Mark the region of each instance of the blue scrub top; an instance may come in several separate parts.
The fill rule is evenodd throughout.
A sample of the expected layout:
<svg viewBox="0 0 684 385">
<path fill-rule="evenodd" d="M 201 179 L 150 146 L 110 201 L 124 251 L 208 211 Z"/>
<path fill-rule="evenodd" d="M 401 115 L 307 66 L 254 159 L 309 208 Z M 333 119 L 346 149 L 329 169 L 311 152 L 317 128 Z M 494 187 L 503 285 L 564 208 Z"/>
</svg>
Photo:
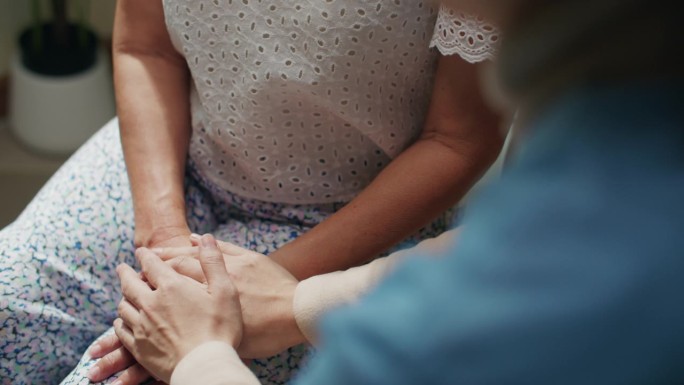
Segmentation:
<svg viewBox="0 0 684 385">
<path fill-rule="evenodd" d="M 415 258 L 406 263 L 358 305 L 333 312 L 324 322 L 322 348 L 297 383 L 302 384 L 600 384 L 639 384 L 684 383 L 684 103 L 683 84 L 650 84 L 577 89 L 554 103 L 528 128 L 526 140 L 502 178 L 484 190 L 470 207 L 463 220 L 464 229 L 456 244 L 439 260 Z"/>
</svg>

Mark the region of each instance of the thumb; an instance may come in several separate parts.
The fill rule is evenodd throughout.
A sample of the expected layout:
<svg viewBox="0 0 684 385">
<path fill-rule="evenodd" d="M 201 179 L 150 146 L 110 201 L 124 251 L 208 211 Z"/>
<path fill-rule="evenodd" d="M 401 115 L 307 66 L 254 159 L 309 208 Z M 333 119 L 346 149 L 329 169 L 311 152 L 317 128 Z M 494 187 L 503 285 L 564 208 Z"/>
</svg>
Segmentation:
<svg viewBox="0 0 684 385">
<path fill-rule="evenodd" d="M 215 239 L 211 234 L 206 234 L 201 237 L 200 251 L 199 253 L 201 266 L 209 287 L 215 286 L 230 280 L 226 269 L 222 253 L 219 249 Z"/>
</svg>

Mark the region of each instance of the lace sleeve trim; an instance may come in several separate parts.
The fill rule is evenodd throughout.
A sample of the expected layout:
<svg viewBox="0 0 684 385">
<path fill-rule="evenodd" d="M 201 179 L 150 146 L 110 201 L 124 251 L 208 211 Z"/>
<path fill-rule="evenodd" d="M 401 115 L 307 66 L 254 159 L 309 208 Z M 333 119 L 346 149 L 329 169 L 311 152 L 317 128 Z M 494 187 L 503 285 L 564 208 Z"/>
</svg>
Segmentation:
<svg viewBox="0 0 684 385">
<path fill-rule="evenodd" d="M 435 47 L 444 55 L 452 55 L 457 54 L 465 60 L 471 63 L 481 62 L 495 57 L 499 40 L 499 31 L 494 25 L 477 16 L 467 14 L 458 12 L 441 5 L 437 19 L 434 33 L 429 47 Z"/>
</svg>

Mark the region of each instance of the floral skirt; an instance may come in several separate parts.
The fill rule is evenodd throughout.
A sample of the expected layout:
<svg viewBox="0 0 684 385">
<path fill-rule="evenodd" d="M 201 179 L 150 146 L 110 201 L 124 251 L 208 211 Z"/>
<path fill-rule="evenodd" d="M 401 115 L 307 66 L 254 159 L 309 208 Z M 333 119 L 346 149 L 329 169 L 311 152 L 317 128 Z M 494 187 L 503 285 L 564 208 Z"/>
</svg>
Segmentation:
<svg viewBox="0 0 684 385">
<path fill-rule="evenodd" d="M 92 342 L 110 330 L 121 295 L 115 268 L 120 262 L 136 266 L 133 243 L 134 227 L 132 201 L 119 139 L 118 122 L 114 119 L 77 151 L 41 190 L 16 221 L 0 232 L 0 376 L 0 384 L 89 384 L 85 374 L 95 361 L 83 355 Z M 190 163 L 186 179 L 186 195 L 187 219 L 192 231 L 199 233 L 212 233 L 218 238 L 267 255 L 310 229 L 340 208 L 344 204 L 296 205 L 263 202 L 243 198 L 219 189 L 205 181 Z M 308 348 L 300 345 L 272 358 L 252 361 L 252 369 L 264 384 L 286 384 L 299 368 Z M 440 233 L 451 225 L 452 211 L 447 213 L 406 241 L 403 246 Z M 114 376 L 103 383 L 113 383 Z"/>
</svg>

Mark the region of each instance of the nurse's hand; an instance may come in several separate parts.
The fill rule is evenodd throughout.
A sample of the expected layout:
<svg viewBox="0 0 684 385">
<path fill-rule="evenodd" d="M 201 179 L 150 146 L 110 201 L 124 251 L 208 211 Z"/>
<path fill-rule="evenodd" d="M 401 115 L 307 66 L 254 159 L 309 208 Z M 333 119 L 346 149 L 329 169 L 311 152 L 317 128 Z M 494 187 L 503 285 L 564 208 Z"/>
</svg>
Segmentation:
<svg viewBox="0 0 684 385">
<path fill-rule="evenodd" d="M 259 358 L 270 357 L 298 344 L 307 342 L 297 324 L 293 310 L 293 300 L 298 281 L 289 272 L 265 255 L 225 242 L 218 241 L 218 247 L 222 252 L 227 271 L 238 292 L 242 307 L 243 337 L 237 351 L 241 358 Z M 193 234 L 191 240 L 195 247 L 187 248 L 166 248 L 153 250 L 179 273 L 203 283 L 207 280 L 200 263 L 197 248 L 201 241 L 198 235 Z"/>
<path fill-rule="evenodd" d="M 168 383 L 175 367 L 189 352 L 206 342 L 221 341 L 236 347 L 241 343 L 243 329 L 241 308 L 238 294 L 226 270 L 222 253 L 211 235 L 204 235 L 199 246 L 199 261 L 207 283 L 203 284 L 177 273 L 154 253 L 144 248 L 138 249 L 136 255 L 140 262 L 147 283 L 128 265 L 121 265 L 116 269 L 121 281 L 124 298 L 119 305 L 119 317 L 114 324 L 116 333 L 123 345 L 138 362 L 157 378 Z"/>
<path fill-rule="evenodd" d="M 243 336 L 241 343 L 237 350 L 241 358 L 258 358 L 269 357 L 279 353 L 291 346 L 306 342 L 296 322 L 293 311 L 293 298 L 298 281 L 282 267 L 263 255 L 226 242 L 216 241 L 222 253 L 228 274 L 238 291 L 242 308 Z M 94 382 L 101 381 L 118 372 L 119 385 L 139 385 L 149 378 L 149 374 L 120 343 L 116 334 L 103 338 L 90 349 L 89 353 L 94 358 L 101 358 L 94 366 L 88 377 Z M 200 236 L 195 234 L 187 240 L 192 242 L 193 247 L 170 247 L 151 249 L 170 266 L 179 273 L 204 284 L 207 282 L 199 258 Z"/>
</svg>

